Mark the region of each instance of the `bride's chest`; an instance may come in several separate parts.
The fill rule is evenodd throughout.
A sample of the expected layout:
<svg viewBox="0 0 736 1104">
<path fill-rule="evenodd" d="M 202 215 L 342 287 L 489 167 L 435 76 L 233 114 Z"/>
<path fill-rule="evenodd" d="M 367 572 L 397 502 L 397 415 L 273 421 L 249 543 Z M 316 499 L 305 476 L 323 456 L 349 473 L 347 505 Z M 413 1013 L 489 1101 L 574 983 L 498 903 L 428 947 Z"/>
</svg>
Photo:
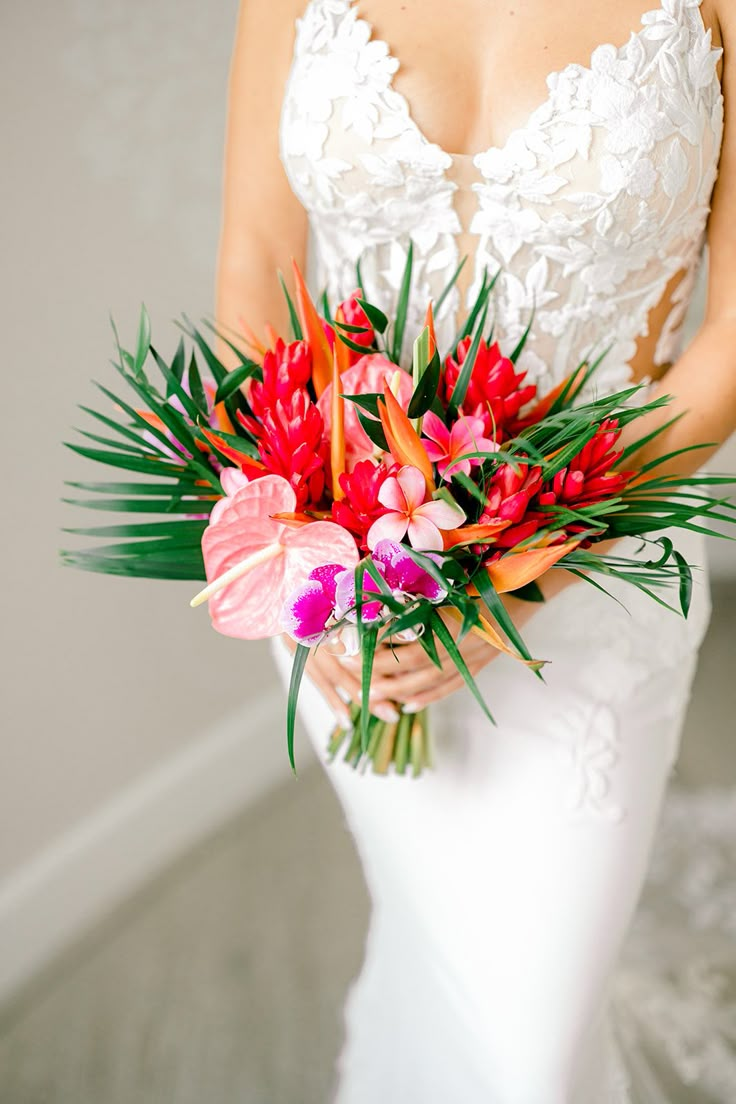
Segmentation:
<svg viewBox="0 0 736 1104">
<path fill-rule="evenodd" d="M 545 99 L 499 144 L 472 155 L 447 152 L 423 132 L 393 77 L 400 64 L 349 0 L 311 0 L 297 24 L 292 64 L 283 101 L 280 132 L 281 157 L 293 189 L 316 223 L 330 223 L 366 240 L 414 232 L 431 234 L 492 231 L 497 223 L 502 240 L 556 242 L 568 249 L 570 240 L 622 231 L 621 247 L 689 217 L 696 225 L 711 194 L 722 134 L 722 96 L 716 68 L 722 50 L 713 48 L 697 0 L 661 0 L 623 46 L 601 45 L 592 51 L 589 65 L 569 64 L 547 76 Z M 505 228 L 511 222 L 516 228 L 509 239 Z M 452 99 L 452 82 L 448 78 L 446 96 Z M 514 255 L 507 244 L 503 260 Z"/>
</svg>

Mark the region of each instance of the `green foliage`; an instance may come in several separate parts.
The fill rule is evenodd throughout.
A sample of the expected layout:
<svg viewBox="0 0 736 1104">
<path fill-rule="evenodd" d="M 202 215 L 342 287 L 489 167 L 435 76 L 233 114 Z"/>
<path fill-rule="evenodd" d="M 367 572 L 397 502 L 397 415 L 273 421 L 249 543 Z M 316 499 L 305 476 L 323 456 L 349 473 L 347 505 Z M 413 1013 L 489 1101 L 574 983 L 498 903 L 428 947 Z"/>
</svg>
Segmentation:
<svg viewBox="0 0 736 1104">
<path fill-rule="evenodd" d="M 210 373 L 226 393 L 234 378 L 251 376 L 258 367 L 241 354 L 242 366 L 229 374 L 198 330 L 188 325 L 194 346 L 189 357 L 182 337 L 169 364 L 152 345 L 150 320 L 142 307 L 134 353 L 122 348 L 113 321 L 112 326 L 118 356 L 112 364 L 136 398 L 132 403 L 102 384 L 96 385 L 112 406 L 108 414 L 84 405 L 81 410 L 107 430 L 104 436 L 82 428 L 78 431 L 87 443 L 66 442 L 66 446 L 86 459 L 131 473 L 136 479 L 112 481 L 78 481 L 67 484 L 83 494 L 63 499 L 68 504 L 93 510 L 139 516 L 140 520 L 113 525 L 65 529 L 69 535 L 108 542 L 89 549 L 63 549 L 60 560 L 64 565 L 95 572 L 137 577 L 205 580 L 201 541 L 210 511 L 222 493 L 213 450 L 200 430 L 210 422 L 211 410 L 196 353 L 201 351 Z M 245 437 L 218 431 L 218 435 L 246 456 L 255 456 L 255 448 Z M 158 386 L 148 370 L 148 364 L 160 375 Z M 127 538 L 109 543 L 109 537 Z"/>
<path fill-rule="evenodd" d="M 453 287 L 454 287 L 461 272 L 468 259 L 467 255 L 464 255 L 452 275 L 450 279 L 444 287 L 433 308 L 435 319 L 439 316 L 442 310 L 444 304 Z"/>
<path fill-rule="evenodd" d="M 287 750 L 292 770 L 296 777 L 296 771 L 294 755 L 294 741 L 298 694 L 309 652 L 309 648 L 303 645 L 297 644 L 292 664 L 287 703 Z"/>
<path fill-rule="evenodd" d="M 410 293 L 413 262 L 413 242 L 410 241 L 399 291 L 393 330 L 393 342 L 391 348 L 391 358 L 396 364 L 400 364 L 403 341 L 407 318 Z"/>
<path fill-rule="evenodd" d="M 422 417 L 431 407 L 436 397 L 440 378 L 441 362 L 436 348 L 433 355 L 420 375 L 414 389 L 408 409 L 408 416 L 413 419 Z"/>
<path fill-rule="evenodd" d="M 488 305 L 487 296 L 480 309 L 479 318 L 473 339 L 463 362 L 459 375 L 452 392 L 451 402 L 448 409 L 448 418 L 456 419 L 465 397 L 482 339 Z"/>
</svg>

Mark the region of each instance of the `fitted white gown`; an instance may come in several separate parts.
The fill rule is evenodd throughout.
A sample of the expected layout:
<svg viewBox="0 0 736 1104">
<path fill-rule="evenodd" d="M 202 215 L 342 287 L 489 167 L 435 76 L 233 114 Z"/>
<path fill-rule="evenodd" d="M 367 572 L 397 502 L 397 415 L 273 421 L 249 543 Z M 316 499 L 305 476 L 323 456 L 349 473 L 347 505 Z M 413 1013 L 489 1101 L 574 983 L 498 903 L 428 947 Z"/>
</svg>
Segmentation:
<svg viewBox="0 0 736 1104">
<path fill-rule="evenodd" d="M 719 884 L 718 869 L 684 861 L 690 806 L 674 808 L 662 824 L 663 797 L 678 751 L 682 721 L 710 604 L 703 540 L 678 534 L 677 545 L 700 570 L 688 621 L 623 584 L 610 584 L 626 609 L 581 581 L 539 609 L 524 633 L 533 654 L 549 660 L 543 684 L 509 657 L 498 657 L 477 678 L 499 725 L 492 728 L 466 692 L 456 693 L 434 708 L 435 768 L 417 780 L 356 772 L 340 759 L 328 766 L 325 744 L 334 719 L 312 683 L 303 686 L 301 716 L 339 797 L 362 862 L 373 905 L 365 962 L 345 1004 L 346 1035 L 335 1078 L 338 1104 L 676 1104 L 681 1099 L 720 1104 L 736 1101 L 734 972 L 735 887 Z M 437 322 L 439 346 L 448 346 L 457 317 L 477 289 L 483 267 L 503 270 L 495 289 L 496 336 L 505 352 L 517 342 L 536 300 L 535 322 L 520 362 L 544 394 L 595 345 L 613 343 L 590 388 L 608 392 L 627 384 L 637 340 L 674 273 L 684 273 L 653 358 L 658 365 L 675 359 L 681 347 L 681 325 L 705 247 L 705 229 L 722 137 L 723 103 L 716 63 L 697 0 L 661 0 L 623 46 L 600 45 L 586 67 L 575 63 L 547 77 L 549 96 L 503 146 L 469 156 L 450 154 L 426 139 L 391 80 L 398 62 L 349 0 L 311 0 L 298 21 L 280 128 L 281 156 L 292 187 L 310 215 L 316 290 L 325 287 L 333 304 L 353 290 L 358 256 L 367 298 L 391 312 L 410 239 L 416 263 L 409 331 L 419 332 L 427 299 L 436 298 L 464 252 L 469 254 L 465 284 L 455 288 Z M 670 882 L 672 912 L 631 925 L 647 873 Z M 724 799 L 698 829 L 714 857 L 736 821 L 735 804 Z M 652 848 L 657 828 L 674 830 L 653 866 Z M 282 644 L 273 651 L 285 679 L 290 665 Z M 708 938 L 704 946 L 687 926 L 697 923 Z M 621 551 L 646 556 L 630 538 Z M 683 1085 L 695 1086 L 692 1098 L 676 1095 Z"/>
</svg>

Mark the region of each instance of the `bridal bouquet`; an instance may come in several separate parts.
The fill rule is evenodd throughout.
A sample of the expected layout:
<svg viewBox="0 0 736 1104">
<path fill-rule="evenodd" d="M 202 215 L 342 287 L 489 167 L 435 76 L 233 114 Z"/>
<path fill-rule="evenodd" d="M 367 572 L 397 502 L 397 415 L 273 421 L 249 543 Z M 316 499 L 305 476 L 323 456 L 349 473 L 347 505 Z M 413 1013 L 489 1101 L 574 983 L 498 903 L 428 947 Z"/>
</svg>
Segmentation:
<svg viewBox="0 0 736 1104">
<path fill-rule="evenodd" d="M 605 354 L 577 365 L 553 392 L 540 396 L 516 366 L 533 320 L 513 350 L 504 354 L 486 326 L 494 279 L 485 274 L 474 304 L 449 350 L 437 348 L 433 320 L 458 276 L 459 268 L 413 339 L 410 358 L 403 359 L 413 263 L 410 248 L 393 319 L 364 298 L 359 264 L 354 292 L 332 312 L 324 294 L 318 311 L 295 264 L 293 299 L 280 275 L 292 325 L 289 340 L 268 328 L 263 342 L 246 325 L 237 342 L 210 327 L 234 354 L 238 366 L 228 372 L 201 331 L 184 320 L 190 351 L 182 338 L 170 362 L 154 348 L 144 308 L 134 353 L 117 346 L 117 370 L 137 398 L 131 402 L 100 385 L 118 416 L 85 408 L 106 433 L 83 432 L 89 443 L 69 445 L 84 456 L 130 473 L 125 482 L 71 483 L 91 496 L 67 501 L 104 511 L 126 511 L 144 520 L 68 532 L 113 540 L 97 548 L 62 552 L 63 562 L 83 569 L 125 575 L 206 581 L 191 605 L 208 602 L 213 627 L 226 635 L 253 640 L 288 633 L 296 644 L 287 709 L 287 747 L 292 768 L 297 695 L 310 648 L 323 646 L 362 656 L 362 704 L 351 706 L 351 729 L 336 728 L 329 747 L 355 765 L 371 762 L 374 770 L 418 773 L 432 762 L 426 715 L 403 713 L 394 725 L 371 715 L 369 696 L 376 646 L 418 641 L 437 666 L 445 650 L 490 720 L 494 720 L 457 646 L 470 631 L 542 676 L 503 602 L 505 592 L 530 601 L 544 600 L 536 579 L 553 566 L 563 567 L 599 588 L 593 573 L 625 579 L 666 605 L 658 589 L 674 583 L 682 614 L 687 616 L 692 582 L 690 566 L 666 537 L 652 535 L 673 527 L 709 529 L 708 520 L 733 520 L 733 506 L 704 492 L 703 485 L 733 482 L 728 476 L 662 476 L 655 471 L 665 457 L 634 471 L 625 461 L 648 437 L 622 450 L 617 443 L 623 427 L 670 400 L 627 405 L 641 385 L 585 402 L 576 400 Z M 658 545 L 648 561 L 596 553 L 597 542 L 633 535 Z"/>
</svg>

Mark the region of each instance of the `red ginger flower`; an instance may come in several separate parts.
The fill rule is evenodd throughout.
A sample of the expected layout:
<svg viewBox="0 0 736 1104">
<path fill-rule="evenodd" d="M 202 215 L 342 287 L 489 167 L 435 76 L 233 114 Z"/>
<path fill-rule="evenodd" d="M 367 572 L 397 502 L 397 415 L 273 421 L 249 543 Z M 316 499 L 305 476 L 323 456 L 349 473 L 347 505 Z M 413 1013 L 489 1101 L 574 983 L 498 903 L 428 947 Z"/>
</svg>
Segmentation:
<svg viewBox="0 0 736 1104">
<path fill-rule="evenodd" d="M 515 432 L 515 422 L 520 410 L 536 395 L 536 386 L 532 384 L 521 387 L 527 372 L 517 372 L 512 361 L 501 354 L 497 341 L 492 343 L 489 347 L 483 338 L 480 343 L 467 390 L 461 408 L 464 413 L 482 419 L 487 433 L 492 434 L 495 428 L 495 439 L 499 443 Z M 450 355 L 446 358 L 443 379 L 445 403 L 450 402 L 466 356 L 472 342 L 471 335 L 459 341 L 456 360 Z"/>
<path fill-rule="evenodd" d="M 345 496 L 344 500 L 332 503 L 332 518 L 338 524 L 353 533 L 360 548 L 368 552 L 366 540 L 367 534 L 373 523 L 388 510 L 378 500 L 378 494 L 383 484 L 394 468 L 365 459 L 357 462 L 351 472 L 341 474 L 339 481 Z"/>
<path fill-rule="evenodd" d="M 485 524 L 498 520 L 508 520 L 513 523 L 497 535 L 493 546 L 494 550 L 511 548 L 534 534 L 546 521 L 545 516 L 537 511 L 530 510 L 530 504 L 542 485 L 541 467 L 537 465 L 531 467 L 527 464 L 519 463 L 517 472 L 510 464 L 503 464 L 496 471 L 486 487 L 487 503 L 477 524 Z"/>
<path fill-rule="evenodd" d="M 325 487 L 325 465 L 329 459 L 329 446 L 324 440 L 324 424 L 320 413 L 305 387 L 312 374 L 312 352 L 306 341 L 297 341 L 286 344 L 279 338 L 272 349 L 265 353 L 263 363 L 263 382 L 253 380 L 248 397 L 254 417 L 238 413 L 238 418 L 256 440 L 262 467 L 244 460 L 240 467 L 251 480 L 269 474 L 279 475 L 287 479 L 297 496 L 297 510 L 320 503 Z"/>
<path fill-rule="evenodd" d="M 556 473 L 552 480 L 546 483 L 538 498 L 539 505 L 568 505 L 579 508 L 601 500 L 617 496 L 626 486 L 635 471 L 614 472 L 609 469 L 622 457 L 623 449 L 613 450 L 621 432 L 617 419 L 606 419 L 600 426 L 595 434 L 567 466 Z M 568 527 L 568 531 L 577 530 L 582 527 Z"/>
<path fill-rule="evenodd" d="M 274 407 L 265 411 L 261 424 L 238 413 L 238 417 L 257 438 L 259 455 L 265 470 L 249 465 L 247 459 L 242 465 L 243 471 L 252 479 L 267 474 L 277 474 L 287 479 L 297 495 L 297 509 L 301 511 L 308 506 L 316 506 L 322 497 L 325 483 L 325 465 L 329 460 L 329 445 L 323 441 L 323 422 L 320 414 L 305 390 L 297 390 L 288 401 L 278 400 Z"/>
<path fill-rule="evenodd" d="M 289 401 L 297 390 L 304 389 L 311 377 L 312 367 L 312 352 L 306 341 L 296 341 L 286 345 L 282 339 L 278 338 L 273 349 L 265 352 L 263 362 L 263 382 L 255 380 L 251 382 L 248 399 L 256 419 L 263 419 L 265 412 L 274 409 L 278 401 Z"/>
</svg>

